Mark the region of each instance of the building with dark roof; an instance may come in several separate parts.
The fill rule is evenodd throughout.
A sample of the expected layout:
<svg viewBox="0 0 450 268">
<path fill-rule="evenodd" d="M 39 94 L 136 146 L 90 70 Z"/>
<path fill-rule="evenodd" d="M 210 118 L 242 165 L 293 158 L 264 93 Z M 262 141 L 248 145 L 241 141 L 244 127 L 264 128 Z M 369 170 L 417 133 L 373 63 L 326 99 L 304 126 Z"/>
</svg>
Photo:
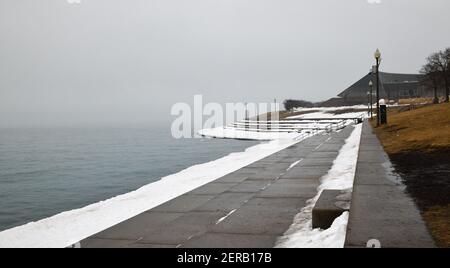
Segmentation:
<svg viewBox="0 0 450 268">
<path fill-rule="evenodd" d="M 423 75 L 417 74 L 402 74 L 379 72 L 380 80 L 380 98 L 386 99 L 392 101 L 397 101 L 400 99 L 423 97 L 428 97 L 430 94 L 422 83 Z M 368 99 L 369 81 L 373 80 L 373 93 L 376 94 L 376 76 L 372 73 L 368 73 L 368 74 L 339 94 L 338 95 L 342 102 L 349 105 L 356 104 L 366 104 Z"/>
</svg>

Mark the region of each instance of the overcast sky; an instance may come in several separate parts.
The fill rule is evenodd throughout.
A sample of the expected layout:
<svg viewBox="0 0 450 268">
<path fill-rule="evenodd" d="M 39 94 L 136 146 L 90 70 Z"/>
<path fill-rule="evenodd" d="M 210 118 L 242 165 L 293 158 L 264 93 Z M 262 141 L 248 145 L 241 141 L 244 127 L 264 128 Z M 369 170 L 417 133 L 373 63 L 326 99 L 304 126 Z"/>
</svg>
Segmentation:
<svg viewBox="0 0 450 268">
<path fill-rule="evenodd" d="M 171 121 L 170 108 L 175 102 L 193 102 L 193 94 L 203 94 L 205 102 L 264 102 L 293 98 L 317 101 L 335 96 L 365 74 L 373 63 L 373 53 L 378 46 L 383 54 L 382 71 L 412 73 L 418 72 L 426 57 L 432 52 L 450 46 L 450 0 L 383 0 L 379 1 L 375 0 L 143 0 L 83 0 L 78 4 L 71 0 L 0 0 L 0 127 L 21 126 L 136 124 L 166 121 Z"/>
</svg>

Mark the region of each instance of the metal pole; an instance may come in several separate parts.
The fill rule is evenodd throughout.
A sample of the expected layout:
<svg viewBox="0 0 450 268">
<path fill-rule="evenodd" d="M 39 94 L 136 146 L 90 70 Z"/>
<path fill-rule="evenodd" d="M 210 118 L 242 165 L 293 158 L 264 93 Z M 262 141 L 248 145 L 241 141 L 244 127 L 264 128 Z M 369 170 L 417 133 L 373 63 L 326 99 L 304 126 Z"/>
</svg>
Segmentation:
<svg viewBox="0 0 450 268">
<path fill-rule="evenodd" d="M 373 118 L 373 86 L 374 85 L 370 86 L 370 116 L 372 120 Z"/>
<path fill-rule="evenodd" d="M 256 122 L 257 128 L 257 132 L 259 132 L 259 126 L 260 128 L 259 123 L 259 114 L 258 112 L 257 119 L 257 124 Z"/>
<path fill-rule="evenodd" d="M 248 130 L 249 128 L 249 122 L 248 113 L 247 102 L 245 102 L 245 129 Z"/>
<path fill-rule="evenodd" d="M 376 60 L 376 72 L 377 88 L 376 92 L 377 104 L 377 128 L 380 124 L 380 115 L 379 98 L 379 70 L 380 60 L 378 57 Z"/>
<path fill-rule="evenodd" d="M 367 98 L 368 104 L 367 103 L 368 110 L 368 115 L 370 118 L 370 98 L 369 94 L 371 93 L 368 92 L 367 96 L 368 100 Z"/>
</svg>

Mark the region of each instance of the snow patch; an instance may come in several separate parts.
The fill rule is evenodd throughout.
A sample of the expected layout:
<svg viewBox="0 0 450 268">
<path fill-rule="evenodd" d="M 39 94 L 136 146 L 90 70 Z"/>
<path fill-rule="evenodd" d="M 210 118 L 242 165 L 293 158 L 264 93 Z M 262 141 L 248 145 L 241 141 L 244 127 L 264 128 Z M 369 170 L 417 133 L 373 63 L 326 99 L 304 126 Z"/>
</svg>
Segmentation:
<svg viewBox="0 0 450 268">
<path fill-rule="evenodd" d="M 242 152 L 234 153 L 214 161 L 190 167 L 178 173 L 164 177 L 160 180 L 144 186 L 135 191 L 125 194 L 78 209 L 67 211 L 45 219 L 0 232 L 0 247 L 67 247 L 81 240 L 126 220 L 188 192 L 248 165 L 299 142 L 298 140 L 275 140 L 251 147 Z"/>
<path fill-rule="evenodd" d="M 218 127 L 211 129 L 203 129 L 198 132 L 199 135 L 214 138 L 240 139 L 245 140 L 258 140 L 267 141 L 272 140 L 287 139 L 291 140 L 303 135 L 303 133 L 295 132 L 285 133 L 281 132 L 261 132 L 240 130 L 238 129 L 226 127 Z"/>
<path fill-rule="evenodd" d="M 300 163 L 303 159 L 301 159 L 293 163 L 288 167 L 286 171 L 288 171 Z"/>
<path fill-rule="evenodd" d="M 298 112 L 309 111 L 313 110 L 314 111 L 328 112 L 344 110 L 351 109 L 367 109 L 367 105 L 356 105 L 352 106 L 348 106 L 330 107 L 320 107 L 302 108 L 303 107 L 298 108 L 294 108 L 294 112 Z"/>
<path fill-rule="evenodd" d="M 295 217 L 293 223 L 283 236 L 278 239 L 276 247 L 283 248 L 325 248 L 329 247 L 334 248 L 340 248 L 344 246 L 346 230 L 348 221 L 348 213 L 346 212 L 336 219 L 328 230 L 312 229 L 312 210 L 322 191 L 326 189 L 344 190 L 351 189 L 353 186 L 362 128 L 362 124 L 358 124 L 341 149 L 331 168 L 326 175 L 321 178 L 321 183 L 318 188 L 318 192 L 316 196 L 307 202 L 307 206 L 302 209 Z"/>
<path fill-rule="evenodd" d="M 339 114 L 335 115 L 335 114 L 330 113 L 323 111 L 325 112 L 314 112 L 306 114 L 288 117 L 288 119 L 304 119 L 315 118 L 326 119 L 343 118 L 347 118 L 352 119 L 360 117 L 363 117 L 367 115 L 367 112 L 354 112 Z"/>
<path fill-rule="evenodd" d="M 331 112 L 348 109 L 367 109 L 368 106 L 360 105 L 354 106 L 332 107 L 298 108 L 294 109 L 295 112 L 312 111 L 311 113 L 288 117 L 289 120 L 269 121 L 273 124 L 270 130 L 262 129 L 258 131 L 254 129 L 259 125 L 265 126 L 262 122 L 248 121 L 237 122 L 231 125 L 201 130 L 197 133 L 201 136 L 215 138 L 240 139 L 247 140 L 265 140 L 288 139 L 298 139 L 308 135 L 314 132 L 326 130 L 341 122 L 345 125 L 349 125 L 353 123 L 355 118 L 367 117 L 367 112 L 353 112 L 335 115 Z M 300 119 L 298 120 L 291 120 L 293 119 Z"/>
</svg>

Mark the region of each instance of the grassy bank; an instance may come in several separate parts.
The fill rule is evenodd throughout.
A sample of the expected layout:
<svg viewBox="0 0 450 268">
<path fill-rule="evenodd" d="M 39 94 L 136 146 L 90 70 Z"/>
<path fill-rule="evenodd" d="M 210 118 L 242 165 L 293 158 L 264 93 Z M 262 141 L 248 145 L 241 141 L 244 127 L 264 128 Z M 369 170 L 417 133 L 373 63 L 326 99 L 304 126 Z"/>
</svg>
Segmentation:
<svg viewBox="0 0 450 268">
<path fill-rule="evenodd" d="M 380 126 L 376 131 L 378 136 L 381 140 L 385 149 L 389 154 L 410 151 L 430 151 L 428 152 L 450 149 L 450 105 L 446 103 L 445 104 L 431 105 L 410 110 L 407 108 L 397 109 L 391 109 L 388 114 L 388 125 Z"/>
<path fill-rule="evenodd" d="M 414 108 L 398 108 L 389 110 L 388 117 L 388 124 L 374 129 L 394 165 L 396 170 L 402 175 L 408 191 L 415 200 L 421 210 L 424 219 L 439 247 L 450 247 L 450 104 L 440 104 Z M 375 126 L 375 120 L 371 123 Z"/>
</svg>

